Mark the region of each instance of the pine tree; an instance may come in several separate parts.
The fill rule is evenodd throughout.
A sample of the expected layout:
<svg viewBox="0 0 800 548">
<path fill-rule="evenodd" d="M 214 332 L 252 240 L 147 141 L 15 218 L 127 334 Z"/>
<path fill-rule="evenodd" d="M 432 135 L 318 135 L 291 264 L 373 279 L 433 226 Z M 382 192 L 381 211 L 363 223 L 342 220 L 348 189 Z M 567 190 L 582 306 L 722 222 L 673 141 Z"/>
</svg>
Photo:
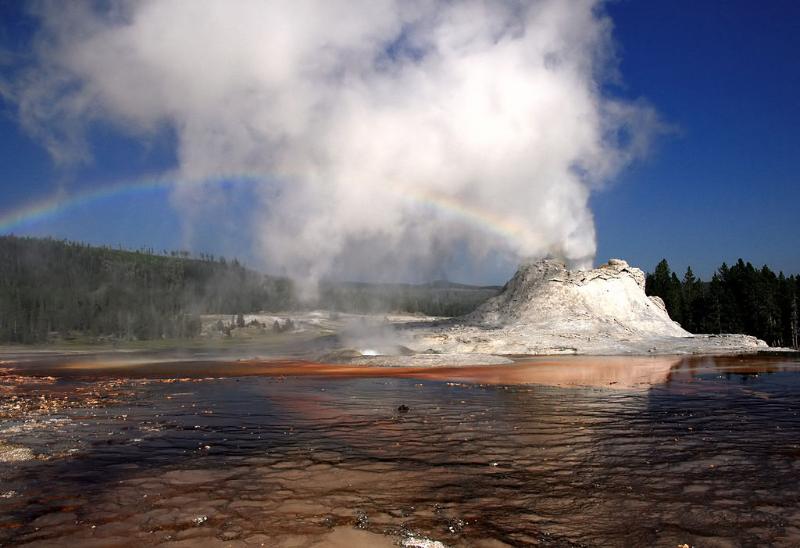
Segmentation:
<svg viewBox="0 0 800 548">
<path fill-rule="evenodd" d="M 657 265 L 653 274 L 646 277 L 646 292 L 650 295 L 658 296 L 665 300 L 665 303 L 670 287 L 670 283 L 671 273 L 670 268 L 666 259 L 662 259 Z"/>
<path fill-rule="evenodd" d="M 698 326 L 695 320 L 697 311 L 696 308 L 699 300 L 697 280 L 690 266 L 688 266 L 682 282 L 683 318 L 682 326 L 689 331 L 693 333 L 697 331 Z"/>
<path fill-rule="evenodd" d="M 682 295 L 682 288 L 681 283 L 674 271 L 670 276 L 668 292 L 665 300 L 666 306 L 671 318 L 682 325 L 684 321 L 683 313 L 684 305 Z"/>
</svg>

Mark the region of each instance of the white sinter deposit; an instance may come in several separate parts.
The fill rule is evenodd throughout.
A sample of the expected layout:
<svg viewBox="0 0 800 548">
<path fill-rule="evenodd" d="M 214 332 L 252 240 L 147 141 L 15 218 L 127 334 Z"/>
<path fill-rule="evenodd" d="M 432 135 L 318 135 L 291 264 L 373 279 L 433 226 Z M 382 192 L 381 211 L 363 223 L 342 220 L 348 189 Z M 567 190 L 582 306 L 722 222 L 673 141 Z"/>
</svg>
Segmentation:
<svg viewBox="0 0 800 548">
<path fill-rule="evenodd" d="M 414 349 L 421 352 L 512 354 L 557 354 L 570 353 L 593 354 L 700 353 L 751 351 L 766 347 L 765 343 L 753 337 L 742 335 L 692 335 L 670 318 L 660 298 L 647 296 L 644 289 L 645 277 L 641 270 L 630 266 L 623 260 L 613 259 L 596 269 L 581 271 L 568 269 L 562 261 L 546 259 L 523 264 L 500 294 L 490 299 L 467 316 L 432 328 L 420 328 L 414 335 Z"/>
</svg>

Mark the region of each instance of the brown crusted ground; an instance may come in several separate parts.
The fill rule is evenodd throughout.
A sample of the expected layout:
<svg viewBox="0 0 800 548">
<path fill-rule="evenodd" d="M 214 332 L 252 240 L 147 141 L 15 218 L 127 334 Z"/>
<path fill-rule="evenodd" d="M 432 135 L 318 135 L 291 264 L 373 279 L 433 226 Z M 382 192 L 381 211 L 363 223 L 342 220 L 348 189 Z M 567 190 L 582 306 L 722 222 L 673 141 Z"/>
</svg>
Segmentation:
<svg viewBox="0 0 800 548">
<path fill-rule="evenodd" d="M 71 385 L 58 385 L 56 376 L 35 376 L 13 373 L 8 368 L 0 370 L 0 420 L 27 418 L 35 414 L 42 415 L 57 413 L 65 409 L 78 407 L 83 408 L 92 408 L 115 404 L 131 399 L 135 394 L 130 381 L 123 379 L 106 379 L 79 386 Z"/>
<path fill-rule="evenodd" d="M 163 382 L 207 378 L 261 376 L 279 377 L 312 376 L 333 378 L 350 377 L 391 377 L 466 382 L 482 384 L 539 384 L 557 386 L 607 386 L 619 388 L 650 385 L 663 382 L 678 371 L 694 371 L 704 367 L 707 358 L 668 356 L 551 356 L 520 358 L 512 365 L 412 367 L 390 367 L 319 363 L 310 361 L 250 359 L 229 361 L 213 360 L 148 361 L 125 359 L 94 360 L 67 358 L 42 360 L 38 362 L 7 362 L 0 372 L 0 393 L 4 398 L 1 413 L 52 410 L 78 403 L 85 406 L 102 405 L 131 397 L 134 390 L 130 379 L 157 379 Z M 780 357 L 765 356 L 757 360 L 749 359 L 746 367 L 766 371 L 778 369 L 786 361 Z M 737 356 L 714 357 L 715 369 L 736 370 L 740 361 Z M 55 382 L 57 378 L 95 381 L 84 386 L 61 387 Z M 26 395 L 25 403 L 14 398 L 23 391 Z"/>
</svg>

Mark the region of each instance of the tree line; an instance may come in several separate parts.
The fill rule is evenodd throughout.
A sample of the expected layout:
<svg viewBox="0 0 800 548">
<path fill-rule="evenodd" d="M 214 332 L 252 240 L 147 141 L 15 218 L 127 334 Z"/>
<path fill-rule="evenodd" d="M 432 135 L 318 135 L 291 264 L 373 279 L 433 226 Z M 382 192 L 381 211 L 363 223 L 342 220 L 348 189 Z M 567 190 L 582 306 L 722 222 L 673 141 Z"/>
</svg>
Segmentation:
<svg viewBox="0 0 800 548">
<path fill-rule="evenodd" d="M 200 314 L 232 314 L 323 308 L 342 312 L 369 313 L 388 311 L 417 312 L 433 315 L 459 315 L 468 312 L 498 291 L 498 287 L 473 287 L 443 282 L 423 285 L 385 284 L 322 283 L 317 300 L 300 300 L 291 279 L 266 275 L 245 267 L 237 261 L 206 254 L 195 257 L 184 251 L 156 252 L 149 248 L 131 251 L 44 238 L 0 236 L 0 342 L 29 343 L 79 336 L 127 339 L 189 338 L 200 334 Z"/>
<path fill-rule="evenodd" d="M 731 266 L 723 263 L 712 276 L 710 282 L 697 279 L 690 266 L 682 278 L 670 269 L 668 262 L 664 258 L 646 278 L 646 294 L 662 297 L 671 317 L 691 333 L 743 333 L 755 336 L 774 346 L 798 348 L 798 309 L 800 305 L 800 276 L 795 275 L 785 276 L 781 271 L 777 274 L 765 265 L 759 269 L 741 259 Z"/>
</svg>

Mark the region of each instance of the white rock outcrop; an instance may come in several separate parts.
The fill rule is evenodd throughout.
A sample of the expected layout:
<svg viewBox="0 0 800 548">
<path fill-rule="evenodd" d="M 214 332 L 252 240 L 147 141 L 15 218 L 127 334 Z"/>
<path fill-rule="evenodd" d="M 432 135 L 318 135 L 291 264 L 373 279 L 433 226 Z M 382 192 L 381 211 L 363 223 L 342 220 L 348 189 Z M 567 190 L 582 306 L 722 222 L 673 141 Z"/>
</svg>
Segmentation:
<svg viewBox="0 0 800 548">
<path fill-rule="evenodd" d="M 570 271 L 562 261 L 547 259 L 523 264 L 499 295 L 490 299 L 465 318 L 468 322 L 491 327 L 505 327 L 517 325 L 575 333 L 616 332 L 622 334 L 634 334 L 681 337 L 690 336 L 679 324 L 671 320 L 662 301 L 649 298 L 644 292 L 645 276 L 642 270 L 630 266 L 623 260 L 613 259 L 598 268 L 585 271 Z"/>
<path fill-rule="evenodd" d="M 569 270 L 563 262 L 553 259 L 525 262 L 499 294 L 485 302 L 467 316 L 442 324 L 415 329 L 412 346 L 417 351 L 452 353 L 523 354 L 672 354 L 752 351 L 766 347 L 765 343 L 753 337 L 742 335 L 692 335 L 670 318 L 661 299 L 648 297 L 645 293 L 645 276 L 642 270 L 631 266 L 624 260 L 614 259 L 592 270 Z"/>
</svg>

